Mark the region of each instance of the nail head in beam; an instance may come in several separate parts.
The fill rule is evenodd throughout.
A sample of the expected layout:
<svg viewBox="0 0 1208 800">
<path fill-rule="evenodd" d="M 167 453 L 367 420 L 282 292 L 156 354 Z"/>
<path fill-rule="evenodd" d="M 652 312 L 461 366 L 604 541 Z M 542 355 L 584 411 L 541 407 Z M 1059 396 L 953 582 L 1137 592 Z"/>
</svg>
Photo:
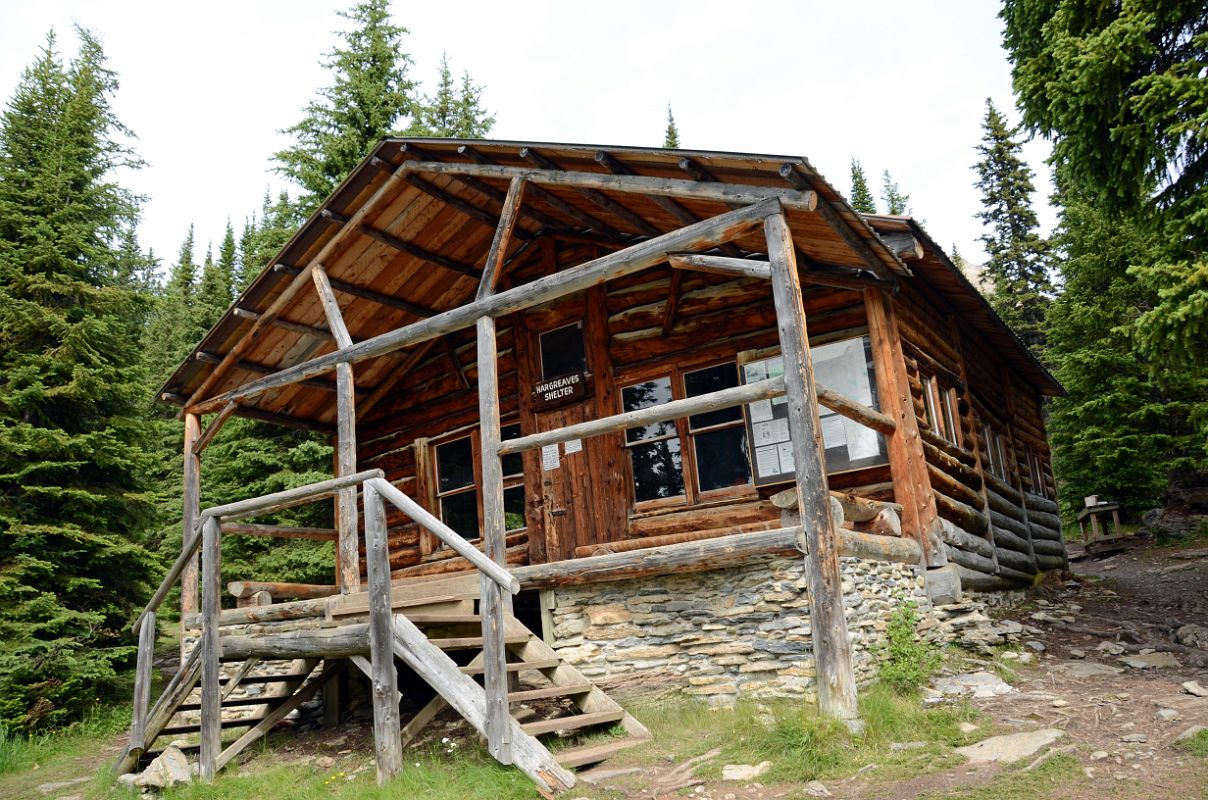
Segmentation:
<svg viewBox="0 0 1208 800">
<path fill-rule="evenodd" d="M 725 275 L 764 279 L 771 279 L 770 264 L 766 261 L 753 260 L 697 254 L 673 254 L 668 259 L 671 266 L 677 269 L 691 270 Z"/>
<path fill-rule="evenodd" d="M 227 402 L 251 396 L 332 371 L 337 363 L 363 361 L 473 325 L 479 317 L 486 315 L 498 317 L 545 303 L 665 262 L 668 253 L 689 250 L 705 250 L 756 231 L 766 217 L 781 210 L 779 200 L 769 199 L 753 205 L 719 215 L 574 267 L 441 313 L 436 316 L 379 335 L 342 350 L 316 357 L 261 380 L 253 382 L 197 403 L 190 411 L 197 413 L 219 408 Z"/>
</svg>

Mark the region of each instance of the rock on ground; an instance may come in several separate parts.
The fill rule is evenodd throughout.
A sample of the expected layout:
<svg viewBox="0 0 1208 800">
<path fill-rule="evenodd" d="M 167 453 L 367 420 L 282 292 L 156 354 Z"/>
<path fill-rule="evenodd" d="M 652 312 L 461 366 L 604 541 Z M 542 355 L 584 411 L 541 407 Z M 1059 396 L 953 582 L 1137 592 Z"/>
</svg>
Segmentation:
<svg viewBox="0 0 1208 800">
<path fill-rule="evenodd" d="M 189 784 L 192 780 L 192 771 L 184 754 L 177 748 L 170 746 L 152 761 L 148 766 L 134 781 L 134 785 L 140 788 L 157 789 L 162 789 L 181 784 Z"/>
<path fill-rule="evenodd" d="M 945 695 L 961 695 L 970 694 L 975 698 L 987 698 L 1014 693 L 1016 689 L 991 673 L 983 671 L 972 673 L 965 673 L 947 677 L 941 677 L 935 681 L 935 688 Z"/>
<path fill-rule="evenodd" d="M 722 776 L 723 780 L 730 781 L 746 781 L 753 780 L 763 775 L 772 767 L 772 761 L 764 761 L 757 765 L 733 764 L 723 766 Z"/>
<path fill-rule="evenodd" d="M 1034 754 L 1042 748 L 1051 744 L 1065 735 L 1064 731 L 1050 728 L 992 737 L 966 747 L 956 748 L 956 752 L 962 754 L 972 763 L 986 763 L 990 762 L 1013 763 Z"/>
</svg>

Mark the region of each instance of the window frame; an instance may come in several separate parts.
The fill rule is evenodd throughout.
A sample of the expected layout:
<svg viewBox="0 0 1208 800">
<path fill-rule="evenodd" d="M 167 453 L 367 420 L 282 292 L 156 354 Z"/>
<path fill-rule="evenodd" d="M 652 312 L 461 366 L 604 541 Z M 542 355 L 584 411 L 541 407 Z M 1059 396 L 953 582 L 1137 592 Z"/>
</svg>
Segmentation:
<svg viewBox="0 0 1208 800">
<path fill-rule="evenodd" d="M 985 455 L 983 466 L 991 475 L 1007 483 L 1011 480 L 1009 467 L 1008 454 L 1003 439 L 1003 433 L 989 422 L 982 422 L 982 433 Z"/>
<path fill-rule="evenodd" d="M 452 431 L 432 439 L 431 477 L 436 507 L 431 512 L 445 524 L 444 498 L 459 494 L 474 493 L 478 524 L 477 535 L 473 537 L 463 536 L 468 542 L 477 544 L 481 541 L 483 520 L 481 460 L 482 456 L 480 426 L 476 425 L 471 428 Z M 440 484 L 440 463 L 439 448 L 464 439 L 470 439 L 473 479 L 471 484 L 442 492 Z M 525 476 L 521 460 L 521 471 L 503 474 L 503 489 L 505 493 L 518 487 L 523 490 L 525 486 Z M 525 499 L 524 525 L 516 528 L 507 528 L 505 515 L 505 537 L 528 530 L 527 495 Z M 522 435 L 521 424 L 518 418 L 501 421 L 501 432 L 513 427 L 517 429 L 517 436 Z M 438 538 L 434 537 L 433 551 L 447 546 Z M 504 435 L 501 439 L 515 438 Z"/>
<path fill-rule="evenodd" d="M 743 485 L 701 490 L 699 470 L 696 455 L 696 435 L 740 426 L 746 438 L 744 417 L 740 414 L 738 419 L 692 430 L 689 416 L 674 418 L 675 433 L 629 443 L 627 435 L 622 443 L 627 454 L 626 463 L 631 511 L 646 512 L 669 507 L 689 507 L 705 503 L 757 495 L 747 455 L 748 481 Z M 683 493 L 672 497 L 636 500 L 632 456 L 627 456 L 632 447 L 671 438 L 678 438 L 684 489 Z M 670 379 L 671 401 L 687 398 L 685 375 L 725 364 L 733 365 L 738 378 L 737 352 L 720 354 L 715 352 L 676 364 L 658 364 L 618 374 L 615 379 L 618 413 L 624 413 L 623 394 L 625 389 L 641 383 L 662 378 Z"/>
</svg>

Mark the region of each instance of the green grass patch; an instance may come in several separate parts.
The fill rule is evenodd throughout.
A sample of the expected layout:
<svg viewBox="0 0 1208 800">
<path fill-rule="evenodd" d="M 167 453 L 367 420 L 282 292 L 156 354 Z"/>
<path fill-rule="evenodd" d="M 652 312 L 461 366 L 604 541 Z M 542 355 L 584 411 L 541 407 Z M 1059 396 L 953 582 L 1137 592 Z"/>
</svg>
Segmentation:
<svg viewBox="0 0 1208 800">
<path fill-rule="evenodd" d="M 83 720 L 61 730 L 49 733 L 21 736 L 0 728 L 0 777 L 40 767 L 47 762 L 61 757 L 80 755 L 94 751 L 104 741 L 130 726 L 130 710 L 128 705 L 118 706 L 98 706 L 87 714 Z"/>
<path fill-rule="evenodd" d="M 1208 730 L 1201 730 L 1196 735 L 1177 743 L 1177 746 L 1190 754 L 1201 758 L 1208 759 Z"/>
<path fill-rule="evenodd" d="M 963 762 L 950 748 L 975 742 L 985 731 L 963 734 L 959 723 L 973 720 L 977 713 L 968 705 L 923 708 L 917 694 L 903 695 L 881 682 L 860 693 L 860 715 L 866 726 L 862 735 L 853 736 L 843 724 L 820 717 L 815 708 L 800 701 L 776 700 L 765 703 L 742 702 L 734 709 L 712 709 L 701 703 L 686 699 L 671 699 L 634 710 L 634 715 L 650 728 L 655 739 L 636 753 L 626 753 L 614 759 L 619 764 L 649 763 L 663 757 L 678 763 L 716 748 L 722 753 L 697 770 L 699 777 L 720 779 L 722 763 L 773 763 L 766 782 L 797 782 L 845 777 L 870 764 L 878 765 L 871 775 L 900 776 L 904 770 L 921 773 Z M 889 746 L 893 743 L 924 742 L 920 747 L 894 751 Z"/>
</svg>

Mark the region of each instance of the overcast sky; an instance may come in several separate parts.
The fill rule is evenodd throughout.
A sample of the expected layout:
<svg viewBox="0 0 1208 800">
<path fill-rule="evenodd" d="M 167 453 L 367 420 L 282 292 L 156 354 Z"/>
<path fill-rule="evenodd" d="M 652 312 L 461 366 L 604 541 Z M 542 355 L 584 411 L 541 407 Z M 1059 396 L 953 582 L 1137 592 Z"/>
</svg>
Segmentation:
<svg viewBox="0 0 1208 800">
<path fill-rule="evenodd" d="M 804 156 L 846 196 L 851 158 L 860 158 L 878 196 L 881 170 L 888 168 L 911 200 L 912 210 L 939 243 L 981 260 L 973 166 L 987 96 L 1015 119 L 1008 64 L 1001 44 L 997 2 L 978 0 L 823 2 L 706 2 L 478 2 L 409 4 L 394 0 L 394 19 L 410 31 L 403 45 L 414 58 L 413 77 L 431 87 L 442 52 L 485 87 L 484 103 L 498 118 L 492 135 L 500 139 L 660 146 L 670 101 L 685 148 Z M 148 167 L 123 177 L 124 184 L 146 197 L 140 239 L 166 261 L 173 259 L 190 223 L 196 224 L 199 251 L 220 239 L 228 217 L 238 230 L 270 186 L 274 191 L 286 185 L 271 172 L 271 154 L 288 143 L 279 131 L 295 122 L 329 75 L 318 65 L 344 23 L 334 14 L 353 0 L 209 0 L 189 3 L 104 0 L 0 0 L 0 93 L 7 103 L 23 69 L 36 57 L 48 30 L 55 28 L 66 56 L 75 52 L 74 22 L 98 33 L 121 84 L 113 109 L 138 138 L 135 146 Z M 1055 217 L 1048 207 L 1047 145 L 1037 140 L 1024 151 L 1038 174 L 1038 209 L 1046 230 Z"/>
</svg>

